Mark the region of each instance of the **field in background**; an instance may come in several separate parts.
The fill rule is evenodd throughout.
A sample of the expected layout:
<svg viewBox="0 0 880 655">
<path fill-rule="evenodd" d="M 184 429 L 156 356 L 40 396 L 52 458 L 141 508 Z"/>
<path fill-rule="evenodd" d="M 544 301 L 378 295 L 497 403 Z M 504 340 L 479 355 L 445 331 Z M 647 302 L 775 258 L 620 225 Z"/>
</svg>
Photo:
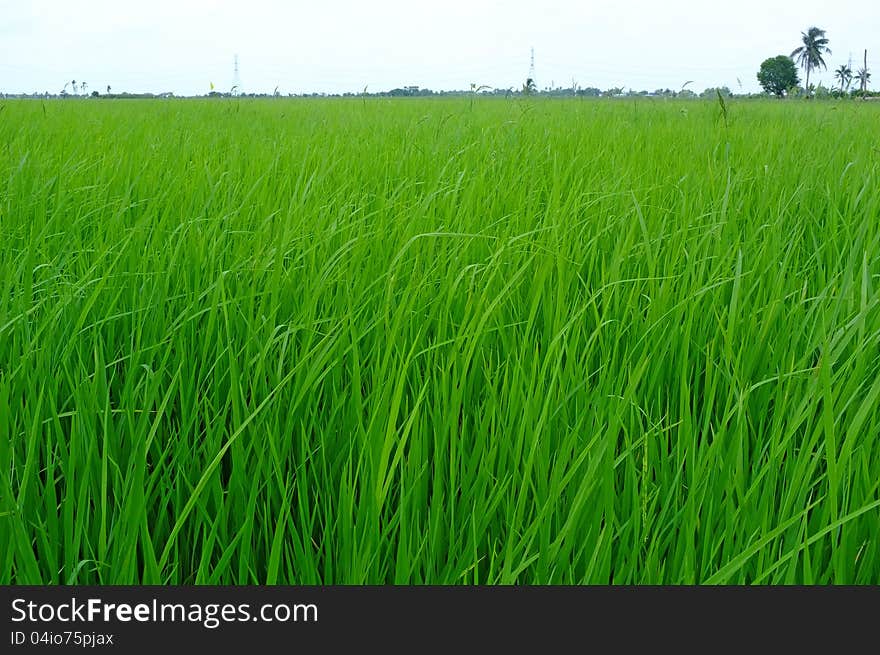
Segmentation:
<svg viewBox="0 0 880 655">
<path fill-rule="evenodd" d="M 880 107 L 857 103 L 730 102 L 726 123 L 716 102 L 475 100 L 9 101 L 0 107 L 0 583 L 879 583 L 880 569 Z"/>
</svg>

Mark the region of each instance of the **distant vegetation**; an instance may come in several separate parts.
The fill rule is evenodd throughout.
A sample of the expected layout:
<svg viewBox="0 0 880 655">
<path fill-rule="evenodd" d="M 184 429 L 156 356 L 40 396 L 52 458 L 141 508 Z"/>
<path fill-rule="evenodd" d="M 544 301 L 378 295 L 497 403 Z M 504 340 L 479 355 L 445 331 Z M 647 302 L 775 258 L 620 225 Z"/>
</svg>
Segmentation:
<svg viewBox="0 0 880 655">
<path fill-rule="evenodd" d="M 878 97 L 880 94 L 869 92 L 867 85 L 871 75 L 867 67 L 867 50 L 864 54 L 864 63 L 854 78 L 850 64 L 842 64 L 834 71 L 834 79 L 841 85 L 836 89 L 830 89 L 820 86 L 816 87 L 809 83 L 811 72 L 820 68 L 827 69 L 825 57 L 832 54 L 825 30 L 814 26 L 801 33 L 801 45 L 794 49 L 789 56 L 779 55 L 765 60 L 761 65 L 757 78 L 764 91 L 779 98 L 790 96 L 801 96 L 812 98 Z M 801 88 L 795 64 L 796 62 L 805 72 L 805 86 Z M 854 79 L 859 81 L 859 89 L 850 91 L 851 84 Z"/>
<path fill-rule="evenodd" d="M 582 87 L 573 82 L 569 87 L 556 86 L 540 88 L 533 78 L 527 78 L 521 88 L 510 87 L 502 88 L 472 82 L 469 89 L 439 91 L 411 85 L 373 92 L 365 88 L 362 92 L 286 94 L 285 97 L 446 97 L 481 95 L 485 96 L 572 97 L 591 98 L 650 97 L 692 99 L 714 99 L 718 96 L 748 98 L 769 95 L 779 98 L 800 96 L 826 98 L 862 97 L 866 98 L 880 96 L 879 92 L 871 92 L 868 87 L 872 75 L 867 66 L 867 51 L 865 51 L 863 65 L 854 73 L 849 65 L 843 64 L 835 71 L 834 78 L 840 84 L 839 88 L 815 87 L 809 83 L 812 71 L 820 68 L 827 69 L 826 56 L 831 55 L 827 33 L 818 27 L 811 27 L 801 34 L 801 44 L 789 55 L 779 55 L 766 59 L 761 65 L 756 77 L 765 94 L 735 93 L 728 86 L 710 87 L 699 93 L 686 88 L 691 83 L 685 83 L 680 89 L 660 88 L 652 90 L 638 90 L 621 86 L 602 89 L 590 86 Z M 60 93 L 54 94 L 47 91 L 10 97 L 50 98 L 87 96 L 88 83 L 74 80 L 65 83 Z M 212 82 L 205 96 L 213 98 L 281 98 L 278 87 L 271 93 L 243 92 L 236 86 L 227 91 L 216 90 Z M 108 99 L 175 98 L 174 92 L 154 93 L 112 93 L 109 84 L 104 95 L 93 89 L 90 97 Z M 796 65 L 801 65 L 805 74 L 805 86 L 801 88 Z M 858 89 L 851 89 L 853 80 L 858 82 Z"/>
<path fill-rule="evenodd" d="M 763 61 L 757 77 L 759 82 L 766 92 L 781 98 L 798 85 L 800 80 L 794 63 L 789 56 L 780 55 Z"/>
<path fill-rule="evenodd" d="M 828 45 L 829 41 L 824 30 L 816 27 L 810 27 L 807 32 L 802 33 L 802 45 L 795 49 L 791 54 L 804 70 L 806 75 L 805 85 L 808 96 L 811 92 L 809 81 L 811 71 L 820 67 L 827 69 L 827 65 L 824 59 L 824 55 L 830 55 L 831 51 Z"/>
</svg>

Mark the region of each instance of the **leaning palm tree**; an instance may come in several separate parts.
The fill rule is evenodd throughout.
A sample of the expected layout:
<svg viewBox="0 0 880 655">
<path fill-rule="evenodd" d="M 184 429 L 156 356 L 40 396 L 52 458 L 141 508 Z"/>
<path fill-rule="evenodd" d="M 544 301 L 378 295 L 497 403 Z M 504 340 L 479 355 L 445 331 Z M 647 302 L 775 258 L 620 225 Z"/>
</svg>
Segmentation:
<svg viewBox="0 0 880 655">
<path fill-rule="evenodd" d="M 842 65 L 835 71 L 834 76 L 840 83 L 840 89 L 841 93 L 845 93 L 845 88 L 848 89 L 852 80 L 852 69 L 847 65 Z"/>
<path fill-rule="evenodd" d="M 831 54 L 831 50 L 827 46 L 829 41 L 825 36 L 825 31 L 817 27 L 810 27 L 806 33 L 802 32 L 802 41 L 803 45 L 794 50 L 790 55 L 805 71 L 805 87 L 809 95 L 809 79 L 811 70 L 821 67 L 828 69 L 822 55 Z"/>
</svg>

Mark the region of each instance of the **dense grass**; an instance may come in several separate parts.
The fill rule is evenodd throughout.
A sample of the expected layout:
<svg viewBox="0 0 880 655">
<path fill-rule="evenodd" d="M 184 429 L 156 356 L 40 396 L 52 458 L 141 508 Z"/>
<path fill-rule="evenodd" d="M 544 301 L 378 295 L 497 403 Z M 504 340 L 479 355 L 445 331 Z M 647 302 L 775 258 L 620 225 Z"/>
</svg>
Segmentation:
<svg viewBox="0 0 880 655">
<path fill-rule="evenodd" d="M 0 583 L 880 583 L 880 249 L 880 108 L 857 103 L 733 102 L 727 125 L 713 102 L 358 100 L 344 101 L 93 101 L 7 102 L 0 110 Z"/>
</svg>

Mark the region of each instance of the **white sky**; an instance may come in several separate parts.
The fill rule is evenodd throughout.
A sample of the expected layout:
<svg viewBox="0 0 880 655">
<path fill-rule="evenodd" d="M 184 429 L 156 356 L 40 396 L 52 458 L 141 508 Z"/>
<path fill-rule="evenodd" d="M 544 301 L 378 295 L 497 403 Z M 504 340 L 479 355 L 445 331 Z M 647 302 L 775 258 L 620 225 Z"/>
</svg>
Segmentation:
<svg viewBox="0 0 880 655">
<path fill-rule="evenodd" d="M 880 3 L 876 0 L 733 0 L 610 0 L 447 0 L 431 2 L 381 0 L 0 0 L 0 92 L 60 91 L 67 80 L 87 81 L 90 90 L 174 92 L 180 94 L 206 94 L 212 81 L 219 91 L 232 87 L 234 54 L 239 54 L 241 87 L 244 92 L 309 92 L 378 91 L 406 85 L 459 90 L 472 84 L 520 88 L 529 70 L 529 49 L 535 47 L 537 85 L 570 87 L 574 79 L 580 86 L 677 89 L 690 79 L 693 91 L 724 84 L 736 91 L 758 91 L 755 75 L 762 59 L 790 52 L 799 45 L 800 32 L 815 24 L 826 30 L 833 53 L 827 60 L 828 69 L 811 78 L 832 85 L 832 70 L 852 57 L 855 70 L 866 47 L 875 88 L 880 77 Z"/>
</svg>

